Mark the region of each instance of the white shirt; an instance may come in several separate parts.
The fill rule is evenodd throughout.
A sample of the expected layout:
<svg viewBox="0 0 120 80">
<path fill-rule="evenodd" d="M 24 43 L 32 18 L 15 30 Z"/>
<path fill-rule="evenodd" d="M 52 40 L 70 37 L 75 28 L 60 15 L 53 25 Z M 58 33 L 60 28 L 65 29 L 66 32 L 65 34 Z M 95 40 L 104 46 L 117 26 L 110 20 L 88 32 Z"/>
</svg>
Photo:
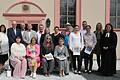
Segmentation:
<svg viewBox="0 0 120 80">
<path fill-rule="evenodd" d="M 21 32 L 22 35 L 22 37 L 25 31 L 23 29 Z"/>
<path fill-rule="evenodd" d="M 72 48 L 79 47 L 81 50 L 82 47 L 82 43 L 83 45 L 82 40 L 82 36 L 81 36 L 79 31 L 76 35 L 74 32 L 71 32 L 70 35 L 69 43 L 69 47 L 72 51 L 74 49 Z"/>
<path fill-rule="evenodd" d="M 85 28 L 84 30 L 82 26 L 80 30 L 80 31 L 82 38 L 82 49 L 83 49 L 85 45 L 84 44 L 83 35 L 85 35 L 87 31 L 86 30 Z"/>
<path fill-rule="evenodd" d="M 80 31 L 83 36 L 87 31 L 82 28 L 84 27 L 81 27 Z"/>
<path fill-rule="evenodd" d="M 31 32 L 32 31 L 28 31 L 28 34 L 30 40 Z"/>
<path fill-rule="evenodd" d="M 38 32 L 36 33 L 37 37 L 37 41 L 39 42 L 36 43 L 40 44 L 40 41 L 42 33 Z"/>
<path fill-rule="evenodd" d="M 6 34 L 2 32 L 0 32 L 0 42 L 2 43 L 0 43 L 2 54 L 0 54 L 0 55 L 4 54 L 8 54 L 9 51 L 9 47 L 8 38 Z"/>
<path fill-rule="evenodd" d="M 14 56 L 21 57 L 26 55 L 26 50 L 25 46 L 21 43 L 20 44 L 14 43 L 13 43 L 11 47 L 11 54 L 10 58 L 12 61 L 12 59 L 16 57 Z"/>
</svg>

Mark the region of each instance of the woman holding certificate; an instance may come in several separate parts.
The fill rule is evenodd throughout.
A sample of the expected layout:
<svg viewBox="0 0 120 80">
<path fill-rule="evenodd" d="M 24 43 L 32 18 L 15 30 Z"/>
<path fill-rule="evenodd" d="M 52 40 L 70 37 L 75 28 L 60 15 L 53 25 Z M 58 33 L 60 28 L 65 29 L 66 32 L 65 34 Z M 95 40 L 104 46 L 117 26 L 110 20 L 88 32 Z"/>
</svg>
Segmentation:
<svg viewBox="0 0 120 80">
<path fill-rule="evenodd" d="M 48 34 L 47 36 L 46 34 L 42 47 L 41 48 L 42 62 L 44 75 L 47 77 L 49 77 L 52 72 L 54 68 L 54 60 L 53 55 L 54 51 L 53 53 L 54 48 L 51 36 Z"/>
<path fill-rule="evenodd" d="M 67 58 L 69 57 L 69 55 L 68 50 L 66 46 L 64 46 L 64 40 L 61 36 L 61 38 L 59 38 L 59 45 L 58 45 L 55 47 L 54 56 L 57 60 L 59 67 L 59 73 L 60 77 L 63 77 L 65 73 L 67 76 L 69 73 L 68 74 L 69 69 L 68 65 L 69 66 Z"/>
<path fill-rule="evenodd" d="M 74 28 L 74 32 L 70 33 L 69 46 L 70 50 L 73 52 L 72 61 L 73 59 L 72 63 L 73 62 L 74 73 L 76 74 L 78 74 L 76 73 L 81 74 L 80 63 L 81 65 L 80 60 L 80 52 L 82 49 L 82 45 L 83 45 L 82 41 L 82 37 L 79 31 L 79 27 L 77 24 Z M 77 57 L 77 61 L 78 65 L 76 65 L 76 59 Z M 76 66 L 78 66 L 78 71 L 76 67 Z"/>
<path fill-rule="evenodd" d="M 37 69 L 40 65 L 40 47 L 37 43 L 36 45 L 37 42 L 35 37 L 34 36 L 31 40 L 30 44 L 27 46 L 27 58 L 29 66 L 31 71 L 31 75 L 30 76 L 34 78 L 36 78 L 36 71 Z"/>
<path fill-rule="evenodd" d="M 84 52 L 85 66 L 85 71 L 83 72 L 87 73 L 85 72 L 91 73 L 92 72 L 93 58 L 92 60 L 93 56 L 93 53 L 92 52 L 97 42 L 97 40 L 95 34 L 91 32 L 91 26 L 89 25 L 86 26 L 86 31 L 87 31 L 84 35 L 83 37 L 84 41 L 85 49 L 84 47 Z M 89 68 L 88 70 L 88 66 L 89 64 Z"/>
</svg>

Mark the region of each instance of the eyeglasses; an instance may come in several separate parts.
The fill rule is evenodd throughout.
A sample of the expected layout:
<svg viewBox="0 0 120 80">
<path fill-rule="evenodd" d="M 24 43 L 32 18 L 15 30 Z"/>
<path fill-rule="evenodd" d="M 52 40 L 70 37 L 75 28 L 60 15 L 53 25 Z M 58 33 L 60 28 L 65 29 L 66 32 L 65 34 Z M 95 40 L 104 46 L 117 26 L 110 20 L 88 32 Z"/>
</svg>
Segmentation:
<svg viewBox="0 0 120 80">
<path fill-rule="evenodd" d="M 50 39 L 52 38 L 48 38 L 46 39 Z"/>
</svg>

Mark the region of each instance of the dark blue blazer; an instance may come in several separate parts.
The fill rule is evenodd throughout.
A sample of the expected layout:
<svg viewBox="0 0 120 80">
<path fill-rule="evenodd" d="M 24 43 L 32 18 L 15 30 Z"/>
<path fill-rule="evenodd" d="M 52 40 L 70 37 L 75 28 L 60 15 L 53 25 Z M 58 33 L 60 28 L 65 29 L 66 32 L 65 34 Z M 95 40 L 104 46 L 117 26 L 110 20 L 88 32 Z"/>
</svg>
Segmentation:
<svg viewBox="0 0 120 80">
<path fill-rule="evenodd" d="M 17 35 L 18 36 L 20 36 L 22 38 L 21 30 L 16 28 L 16 35 L 15 34 L 15 33 L 13 29 L 14 28 L 8 28 L 7 30 L 7 34 L 9 42 L 9 47 L 11 47 L 11 46 L 15 41 L 16 43 L 15 39 Z"/>
</svg>

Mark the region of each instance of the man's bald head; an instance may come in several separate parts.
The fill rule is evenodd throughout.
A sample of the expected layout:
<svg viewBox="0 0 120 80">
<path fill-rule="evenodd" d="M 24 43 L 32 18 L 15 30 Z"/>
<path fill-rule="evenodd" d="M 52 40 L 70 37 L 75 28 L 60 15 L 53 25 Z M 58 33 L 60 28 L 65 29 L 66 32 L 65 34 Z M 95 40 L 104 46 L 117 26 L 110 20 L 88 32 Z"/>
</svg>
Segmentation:
<svg viewBox="0 0 120 80">
<path fill-rule="evenodd" d="M 16 21 L 12 21 L 12 27 L 15 28 L 16 28 L 17 24 L 17 22 Z"/>
</svg>

